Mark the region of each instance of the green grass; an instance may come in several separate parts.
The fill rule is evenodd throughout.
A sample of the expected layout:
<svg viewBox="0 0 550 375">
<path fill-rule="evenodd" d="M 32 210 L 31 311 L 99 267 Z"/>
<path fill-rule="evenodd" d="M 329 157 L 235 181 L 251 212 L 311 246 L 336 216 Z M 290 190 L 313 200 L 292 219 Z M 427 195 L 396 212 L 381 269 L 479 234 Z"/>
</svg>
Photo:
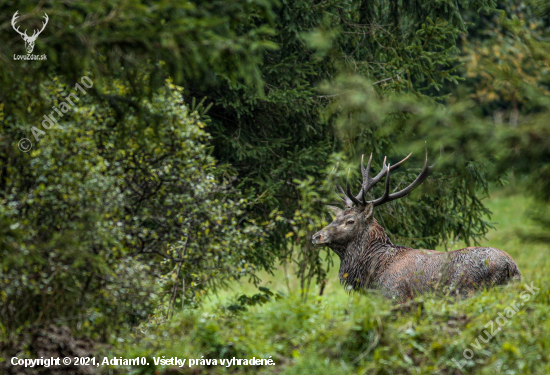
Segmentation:
<svg viewBox="0 0 550 375">
<path fill-rule="evenodd" d="M 548 259 L 550 244 L 546 243 L 531 243 L 521 236 L 530 233 L 538 233 L 541 229 L 529 218 L 528 214 L 529 208 L 532 204 L 532 200 L 521 195 L 508 195 L 498 194 L 493 199 L 489 200 L 487 205 L 493 213 L 492 218 L 495 223 L 496 230 L 488 233 L 486 241 L 482 241 L 481 245 L 495 247 L 505 251 L 512 256 L 518 265 L 523 277 L 529 279 L 547 274 L 550 263 L 550 259 Z"/>
<path fill-rule="evenodd" d="M 235 315 L 216 308 L 216 304 L 237 293 L 255 293 L 255 288 L 247 283 L 235 285 L 233 290 L 222 293 L 201 311 L 192 311 L 178 314 L 169 322 L 158 325 L 143 326 L 140 331 L 120 344 L 115 355 L 127 358 L 138 356 L 176 356 L 180 358 L 272 358 L 276 366 L 233 366 L 228 368 L 220 366 L 200 366 L 177 368 L 166 366 L 155 367 L 160 374 L 200 373 L 355 374 L 550 374 L 550 282 L 548 254 L 549 244 L 533 244 L 521 239 L 517 234 L 540 230 L 526 215 L 530 200 L 522 196 L 498 194 L 488 202 L 496 227 L 480 245 L 500 248 L 510 254 L 517 262 L 524 279 L 521 283 L 489 289 L 464 300 L 424 296 L 403 305 L 395 305 L 373 293 L 347 295 L 336 279 L 337 267 L 333 270 L 324 296 L 319 297 L 315 291 L 306 303 L 299 296 L 296 278 L 290 278 L 291 291 L 289 296 Z M 279 270 L 274 276 L 267 276 L 265 286 L 288 293 L 283 272 Z M 504 321 L 498 314 L 508 314 L 507 321 L 486 344 L 478 336 L 485 337 L 484 330 L 490 331 L 491 320 L 495 329 Z M 541 289 L 534 296 L 526 292 L 525 283 Z M 154 373 L 152 368 L 135 367 L 135 372 Z M 515 303 L 525 303 L 514 310 L 508 308 Z M 452 244 L 452 249 L 461 248 L 463 244 Z"/>
<path fill-rule="evenodd" d="M 533 204 L 532 199 L 518 194 L 509 195 L 499 192 L 485 203 L 492 213 L 490 220 L 496 228 L 487 234 L 486 239 L 479 241 L 479 246 L 486 246 L 500 249 L 508 253 L 516 262 L 524 280 L 530 280 L 547 275 L 550 267 L 550 260 L 548 256 L 550 252 L 550 244 L 530 241 L 528 239 L 530 233 L 540 233 L 541 229 L 529 216 L 529 209 Z M 459 242 L 448 246 L 450 251 L 466 247 L 465 243 Z M 439 246 L 437 250 L 444 251 L 444 246 Z"/>
<path fill-rule="evenodd" d="M 511 255 L 518 265 L 523 277 L 531 278 L 540 275 L 543 270 L 547 271 L 550 265 L 550 244 L 530 243 L 520 238 L 521 234 L 537 231 L 539 229 L 535 223 L 531 221 L 527 215 L 528 208 L 532 203 L 531 199 L 521 195 L 507 195 L 502 192 L 497 192 L 491 199 L 486 201 L 487 206 L 493 213 L 489 219 L 497 229 L 489 232 L 486 239 L 479 242 L 479 246 L 497 247 Z M 259 275 L 262 280 L 261 285 L 285 294 L 295 294 L 300 292 L 300 284 L 298 279 L 295 275 L 295 268 L 288 266 L 286 274 L 281 266 L 272 276 L 264 272 Z M 205 306 L 207 310 L 212 309 L 221 304 L 227 303 L 228 299 L 243 293 L 249 295 L 258 293 L 258 288 L 252 284 L 245 281 L 232 283 L 230 288 L 210 297 Z M 325 288 L 324 295 L 329 296 L 338 296 L 347 298 L 347 294 L 339 283 L 338 277 L 339 261 L 338 257 L 334 256 L 334 265 L 329 272 L 328 282 Z M 459 242 L 447 245 L 449 250 L 454 250 L 467 247 L 464 242 Z M 315 286 L 310 294 L 315 295 L 319 293 L 319 287 Z M 439 246 L 436 250 L 445 251 L 444 246 Z"/>
</svg>

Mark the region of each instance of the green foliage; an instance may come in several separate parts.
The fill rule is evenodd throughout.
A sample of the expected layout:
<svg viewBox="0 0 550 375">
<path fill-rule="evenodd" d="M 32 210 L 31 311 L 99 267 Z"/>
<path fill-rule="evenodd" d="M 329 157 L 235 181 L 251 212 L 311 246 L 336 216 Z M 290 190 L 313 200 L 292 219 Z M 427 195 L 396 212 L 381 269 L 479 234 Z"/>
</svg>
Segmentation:
<svg viewBox="0 0 550 375">
<path fill-rule="evenodd" d="M 517 112 L 526 113 L 534 109 L 531 96 L 522 86 L 538 86 L 546 96 L 550 93 L 544 88 L 549 83 L 549 72 L 547 64 L 548 18 L 539 16 L 537 8 L 528 2 L 500 1 L 500 11 L 491 13 L 485 17 L 470 17 L 476 26 L 469 26 L 476 37 L 467 39 L 463 47 L 464 75 L 466 79 L 463 90 L 469 87 L 471 96 L 482 107 L 485 114 L 495 117 L 495 121 L 508 121 L 517 125 Z"/>
<path fill-rule="evenodd" d="M 273 373 L 296 374 L 357 373 L 384 374 L 453 373 L 461 369 L 466 373 L 490 374 L 500 369 L 516 372 L 543 373 L 549 371 L 547 354 L 549 329 L 546 322 L 550 314 L 547 284 L 534 284 L 541 290 L 500 328 L 495 321 L 512 302 L 524 301 L 518 296 L 526 289 L 520 285 L 481 294 L 465 301 L 443 300 L 421 301 L 404 306 L 393 306 L 377 298 L 352 298 L 348 304 L 320 297 L 313 303 L 305 303 L 296 297 L 266 304 L 261 312 L 244 312 L 236 318 L 224 318 L 214 315 L 191 313 L 176 317 L 175 321 L 159 330 L 152 329 L 125 344 L 115 355 L 128 357 L 145 356 L 151 357 L 206 358 L 272 358 L 276 366 L 233 366 L 228 369 L 223 366 L 195 366 L 191 368 L 210 374 L 226 373 L 227 370 L 240 373 Z M 497 333 L 494 338 L 485 343 L 479 337 L 487 338 L 483 331 L 492 329 L 487 325 L 491 320 Z M 465 360 L 464 349 L 473 350 L 473 359 Z M 156 369 L 161 374 L 168 374 L 170 369 L 159 365 Z M 159 346 L 158 338 L 163 335 L 170 337 Z M 472 344 L 481 348 L 476 351 Z"/>
<path fill-rule="evenodd" d="M 427 146 L 430 160 L 438 159 L 436 172 L 410 198 L 383 206 L 376 215 L 397 243 L 430 248 L 458 240 L 478 242 L 490 227 L 482 199 L 510 166 L 531 175 L 530 192 L 545 202 L 550 199 L 550 166 L 548 138 L 548 5 L 534 0 L 527 8 L 511 0 L 495 3 L 489 0 L 420 2 L 414 1 L 305 1 L 233 0 L 209 1 L 45 3 L 36 6 L 20 1 L 0 5 L 0 28 L 11 36 L 0 53 L 0 203 L 0 317 L 4 336 L 51 322 L 71 325 L 107 338 L 126 323 L 135 323 L 152 313 L 152 322 L 162 321 L 176 310 L 199 306 L 204 296 L 245 275 L 257 283 L 259 270 L 273 271 L 278 261 L 297 264 L 301 291 L 306 295 L 313 281 L 325 284 L 332 256 L 311 246 L 310 235 L 328 222 L 324 206 L 337 200 L 332 188 L 348 175 L 357 182 L 359 154 L 373 152 L 375 169 L 386 154 L 392 163 L 414 150 L 408 168 L 392 174 L 392 186 L 399 187 L 412 181 L 423 161 L 423 148 Z M 23 41 L 11 30 L 10 19 L 16 9 L 27 16 L 19 20 L 29 31 L 46 11 L 51 21 L 38 39 L 34 52 L 48 55 L 47 62 L 13 60 L 13 55 L 23 53 Z M 182 315 L 182 322 L 210 352 L 224 355 L 249 353 L 245 344 L 227 346 L 216 322 L 205 328 L 197 315 Z M 40 128 L 44 117 L 68 95 L 83 74 L 92 78 L 95 84 L 51 130 Z M 45 130 L 28 155 L 17 150 L 18 139 L 29 136 L 32 126 Z M 366 351 L 339 337 L 327 343 L 351 347 L 350 358 Z M 240 299 L 239 306 L 266 300 L 267 292 Z M 298 305 L 297 316 L 317 315 L 315 306 Z M 323 368 L 306 356 L 303 367 Z M 386 308 L 383 302 L 373 302 L 367 308 Z M 299 351 L 281 358 L 290 361 L 300 356 Z M 284 345 L 306 345 L 299 338 Z M 382 359 L 364 354 L 380 366 Z M 459 48 L 466 67 L 460 68 Z M 406 371 L 402 360 L 395 371 Z M 459 90 L 453 85 L 466 78 Z M 342 367 L 329 360 L 333 370 Z M 323 339 L 313 332 L 311 340 Z"/>
<path fill-rule="evenodd" d="M 0 25 L 12 37 L 0 54 L 2 61 L 11 61 L 13 54 L 24 54 L 22 40 L 11 28 L 10 19 L 16 10 L 32 19 L 36 17 L 36 26 L 41 26 L 43 13 L 47 13 L 50 19 L 47 29 L 37 40 L 34 54 L 47 54 L 49 63 L 13 63 L 5 64 L 0 76 L 3 87 L 13 81 L 14 77 L 32 76 L 39 81 L 45 79 L 44 74 L 52 69 L 76 81 L 84 71 L 90 70 L 94 76 L 123 77 L 131 81 L 132 85 L 150 93 L 156 88 L 162 86 L 166 75 L 173 76 L 179 83 L 185 77 L 199 77 L 207 82 L 214 82 L 220 79 L 235 82 L 239 80 L 256 87 L 261 81 L 258 66 L 261 62 L 263 49 L 276 47 L 264 38 L 272 32 L 268 24 L 273 17 L 270 0 L 192 1 L 167 1 L 160 3 L 112 1 L 97 1 L 80 4 L 70 4 L 51 2 L 38 7 L 25 1 L 0 4 Z M 148 81 L 141 81 L 136 74 L 146 66 L 153 71 Z M 29 22 L 22 19 L 18 22 Z"/>
<path fill-rule="evenodd" d="M 121 222 L 131 230 L 132 238 L 123 237 L 119 245 L 167 257 L 173 262 L 196 252 L 183 234 L 173 229 L 158 230 L 182 218 L 170 206 L 184 205 L 185 201 L 158 200 L 148 205 L 140 200 L 149 194 L 171 194 L 161 178 L 170 172 L 159 169 L 143 171 L 139 166 L 158 161 L 149 155 L 127 166 L 122 160 L 134 156 L 137 150 L 150 150 L 154 155 L 172 144 L 166 140 L 156 145 L 142 140 L 165 126 L 164 113 L 152 114 L 142 103 L 143 99 L 151 100 L 168 74 L 178 83 L 184 83 L 190 98 L 208 96 L 210 138 L 204 140 L 214 146 L 213 154 L 223 165 L 230 164 L 231 168 L 219 172 L 247 199 L 250 223 L 265 226 L 278 214 L 275 228 L 261 249 L 247 245 L 241 269 L 260 267 L 272 271 L 276 261 L 292 259 L 299 263 L 305 290 L 313 278 L 322 282 L 326 273 L 319 252 L 312 248 L 308 236 L 324 215 L 322 203 L 336 198 L 329 192 L 332 185 L 325 185 L 326 170 L 334 167 L 334 153 L 343 151 L 346 156 L 353 157 L 356 149 L 372 151 L 380 158 L 382 153 L 393 154 L 396 134 L 376 134 L 368 127 L 363 128 L 363 136 L 355 139 L 341 136 L 340 125 L 326 114 L 326 107 L 339 98 L 319 92 L 318 83 L 341 74 L 353 74 L 371 79 L 381 95 L 407 92 L 426 99 L 440 89 L 444 81 L 457 82 L 457 39 L 467 29 L 460 13 L 466 8 L 487 12 L 495 5 L 489 0 L 469 2 L 459 5 L 452 1 L 424 4 L 408 1 L 399 4 L 391 1 L 332 1 L 315 4 L 305 1 L 283 2 L 280 6 L 263 0 L 235 2 L 167 2 L 153 6 L 145 3 L 89 2 L 83 5 L 50 4 L 40 9 L 50 15 L 49 34 L 40 35 L 36 49 L 49 56 L 50 65 L 14 61 L 7 64 L 0 77 L 5 92 L 18 92 L 17 100 L 8 100 L 5 93 L 0 94 L 4 116 L 3 127 L 16 139 L 24 134 L 28 123 L 49 110 L 46 100 L 36 100 L 44 91 L 43 83 L 49 75 L 74 83 L 84 71 L 106 82 L 122 82 L 125 88 L 122 92 L 98 85 L 89 93 L 105 108 L 98 127 L 90 130 L 110 140 L 100 156 L 106 158 L 130 186 L 144 188 L 123 199 L 132 199 L 144 216 L 143 221 L 124 218 Z M 463 184 L 445 189 L 446 200 L 413 205 L 397 204 L 398 215 L 386 216 L 389 228 L 402 242 L 430 246 L 457 236 L 475 240 L 486 232 L 487 226 L 480 218 L 485 212 L 477 196 Z M 183 267 L 172 277 L 184 288 L 204 284 L 199 294 L 216 284 L 196 277 L 197 272 Z M 220 223 L 213 217 L 204 219 L 199 230 L 220 230 L 232 220 Z M 3 53 L 5 60 L 19 49 L 21 42 L 15 35 Z M 483 173 L 474 169 L 473 174 L 461 173 L 477 183 L 486 186 Z M 40 10 L 15 3 L 31 20 Z M 319 198 L 306 194 L 314 185 L 322 188 Z M 155 216 L 161 202 L 164 206 L 162 220 Z M 136 124 L 141 137 L 139 142 L 130 128 Z M 239 212 L 239 208 L 231 206 L 222 212 Z M 221 237 L 214 247 L 226 247 Z M 172 165 L 167 160 L 169 170 L 187 165 Z M 9 29 L 6 10 L 3 25 Z M 450 185 L 461 183 L 454 177 Z M 147 132 L 144 124 L 154 125 Z M 184 283 L 179 274 L 189 277 Z M 180 287 L 173 287 L 172 297 Z"/>
<path fill-rule="evenodd" d="M 339 76 L 333 81 L 324 85 L 323 90 L 337 96 L 326 110 L 327 120 L 333 118 L 341 137 L 354 147 L 363 143 L 386 139 L 387 147 L 407 152 L 415 151 L 411 160 L 407 162 L 409 167 L 416 162 L 416 168 L 404 172 L 398 171 L 391 174 L 391 189 L 398 189 L 412 183 L 424 161 L 424 147 L 430 164 L 435 163 L 436 171 L 418 190 L 422 193 L 413 193 L 414 199 L 402 199 L 379 207 L 381 223 L 396 238 L 396 242 L 423 248 L 432 248 L 439 244 L 461 239 L 468 243 L 483 236 L 491 226 L 483 215 L 489 213 L 482 203 L 481 198 L 488 193 L 488 181 L 499 177 L 487 173 L 495 159 L 492 147 L 480 147 L 479 140 L 486 139 L 493 129 L 476 116 L 474 104 L 463 101 L 443 107 L 428 100 L 419 100 L 416 96 L 400 94 L 381 96 L 374 89 L 369 81 L 357 76 Z M 376 170 L 382 169 L 381 154 L 375 151 L 373 160 Z M 382 197 L 384 186 L 380 184 L 373 190 L 372 197 Z M 403 158 L 396 155 L 388 160 L 394 164 Z"/>
<path fill-rule="evenodd" d="M 141 330 L 108 354 L 126 357 L 163 355 L 181 358 L 231 358 L 272 357 L 277 365 L 258 368 L 243 366 L 223 370 L 218 366 L 199 366 L 186 369 L 216 374 L 222 371 L 301 374 L 351 373 L 386 374 L 392 373 L 413 374 L 445 374 L 449 373 L 488 374 L 501 372 L 542 374 L 548 372 L 548 346 L 550 331 L 548 323 L 550 294 L 548 273 L 550 262 L 547 258 L 548 244 L 528 244 L 518 237 L 518 230 L 533 231 L 543 229 L 530 219 L 527 208 L 531 199 L 516 194 L 506 195 L 501 191 L 487 203 L 498 219 L 497 231 L 492 231 L 482 246 L 495 246 L 508 252 L 517 262 L 522 274 L 523 282 L 481 292 L 465 300 L 423 297 L 406 304 L 396 305 L 374 293 L 349 295 L 338 285 L 333 285 L 332 292 L 322 297 L 314 297 L 305 302 L 298 292 L 285 298 L 253 308 L 236 316 L 224 314 L 219 310 L 178 314 L 170 324 L 161 326 L 144 325 Z M 494 331 L 500 327 L 495 321 L 513 302 L 524 303 L 487 344 L 478 338 L 491 330 L 489 323 L 492 319 Z M 530 283 L 541 290 L 527 301 L 520 295 Z M 473 349 L 474 355 L 471 360 L 464 361 L 464 349 Z M 169 368 L 160 366 L 155 369 L 162 374 L 169 373 Z M 335 272 L 330 276 L 332 284 L 338 284 Z M 141 367 L 123 369 L 128 372 L 140 371 Z M 465 244 L 457 242 L 452 249 L 462 248 Z M 463 367 L 461 371 L 453 359 Z"/>
<path fill-rule="evenodd" d="M 467 79 L 460 90 L 456 90 L 458 100 L 467 95 L 474 100 L 478 113 L 491 118 L 485 121 L 485 127 L 492 129 L 485 137 L 471 138 L 470 143 L 478 148 L 487 148 L 495 157 L 495 169 L 499 172 L 512 170 L 516 174 L 529 176 L 524 182 L 525 188 L 537 201 L 534 212 L 544 222 L 548 222 L 548 216 L 540 203 L 546 204 L 550 199 L 550 152 L 548 118 L 550 114 L 550 74 L 549 66 L 550 58 L 550 21 L 547 10 L 548 3 L 533 1 L 501 1 L 499 4 L 500 12 L 491 14 L 485 18 L 471 18 L 477 22 L 471 28 L 479 36 L 465 41 L 463 49 L 464 74 Z"/>
<path fill-rule="evenodd" d="M 547 119 L 550 112 L 548 97 L 548 18 L 536 16 L 539 10 L 528 4 L 508 1 L 498 4 L 507 11 L 492 12 L 482 16 L 467 12 L 467 19 L 476 21 L 476 27 L 471 26 L 473 37 L 463 41 L 465 84 L 451 90 L 453 95 L 435 105 L 431 99 L 386 90 L 382 94 L 372 82 L 357 74 L 342 74 L 322 84 L 323 93 L 333 98 L 325 112 L 325 121 L 334 123 L 338 133 L 352 148 L 360 150 L 366 142 L 377 143 L 384 139 L 391 148 L 406 151 L 428 147 L 430 155 L 440 154 L 436 165 L 437 173 L 421 188 L 429 193 L 415 201 L 394 202 L 395 212 L 389 204 L 381 214 L 388 229 L 399 236 L 411 239 L 416 246 L 433 246 L 441 241 L 459 238 L 476 240 L 491 227 L 479 214 L 486 211 L 480 200 L 480 192 L 487 194 L 489 181 L 501 182 L 501 176 L 512 169 L 522 174 L 529 174 L 527 188 L 539 201 L 548 202 L 550 189 L 548 172 L 549 152 Z M 546 220 L 541 210 L 536 210 L 542 221 Z M 421 207 L 426 204 L 435 210 L 427 211 Z M 399 185 L 411 181 L 406 179 L 393 184 Z M 413 219 L 407 212 L 416 212 Z M 402 207 L 412 203 L 411 209 Z M 403 227 L 408 233 L 403 235 Z M 396 217 L 410 219 L 405 221 Z"/>
<path fill-rule="evenodd" d="M 208 135 L 197 113 L 189 113 L 184 102 L 182 88 L 169 83 L 151 98 L 131 103 L 131 89 L 118 82 L 101 84 L 99 79 L 94 86 L 99 96 L 81 96 L 79 103 L 42 137 L 30 156 L 20 152 L 3 153 L 6 162 L 0 179 L 1 251 L 2 326 L 7 334 L 23 325 L 40 325 L 53 321 L 79 326 L 91 324 L 105 334 L 111 327 L 136 321 L 157 310 L 160 302 L 167 301 L 168 307 L 193 305 L 209 290 L 215 291 L 230 280 L 255 272 L 256 243 L 263 240 L 263 229 L 243 216 L 247 203 L 230 186 L 223 168 L 217 167 L 207 148 Z M 72 88 L 56 78 L 41 85 L 43 95 L 35 100 L 59 105 L 59 98 L 67 96 Z"/>
<path fill-rule="evenodd" d="M 326 1 L 313 4 L 308 1 L 287 1 L 275 10 L 274 35 L 268 39 L 278 45 L 279 49 L 266 51 L 260 68 L 265 85 L 261 93 L 243 84 L 224 84 L 207 92 L 198 81 L 190 85 L 192 96 L 207 95 L 214 104 L 209 113 L 212 119 L 208 129 L 213 136 L 214 154 L 218 160 L 231 164 L 238 176 L 237 187 L 255 202 L 254 215 L 263 219 L 276 209 L 283 219 L 278 221 L 277 229 L 266 246 L 266 251 L 275 254 L 285 262 L 290 259 L 300 265 L 300 272 L 305 275 L 304 290 L 313 278 L 322 282 L 326 273 L 318 250 L 312 248 L 308 236 L 324 219 L 323 201 L 335 201 L 332 189 L 323 187 L 329 169 L 335 168 L 333 153 L 342 152 L 353 165 L 355 176 L 358 168 L 356 152 L 373 152 L 377 161 L 385 155 L 395 154 L 394 142 L 400 132 L 391 135 L 374 133 L 371 127 L 361 124 L 362 138 L 341 137 L 340 126 L 331 116 L 325 122 L 327 106 L 339 100 L 336 91 L 319 92 L 319 84 L 325 80 L 330 81 L 340 74 L 363 80 L 369 78 L 379 94 L 408 93 L 429 100 L 446 93 L 437 93 L 445 81 L 456 82 L 459 78 L 457 40 L 467 27 L 460 14 L 466 6 L 476 11 L 489 11 L 494 4 L 490 1 L 469 2 L 459 5 L 452 1 L 423 4 L 411 1 L 399 3 L 391 1 Z M 485 211 L 474 188 L 465 184 L 458 176 L 449 179 L 449 186 L 442 190 L 448 194 L 434 205 L 435 196 L 415 205 L 398 203 L 399 214 L 386 219 L 401 243 L 432 247 L 457 236 L 474 240 L 485 233 L 488 227 L 481 217 Z M 468 175 L 463 166 L 461 174 L 482 185 L 488 184 L 481 170 Z M 306 180 L 310 187 L 317 186 L 320 199 L 305 195 Z M 432 189 L 431 193 L 438 194 L 441 190 Z M 407 172 L 408 180 L 413 172 Z"/>
<path fill-rule="evenodd" d="M 226 309 L 231 312 L 235 313 L 243 311 L 247 311 L 248 307 L 262 305 L 270 301 L 279 299 L 283 296 L 279 293 L 275 294 L 268 288 L 264 287 L 258 287 L 260 292 L 250 296 L 243 294 L 239 295 L 236 299 L 235 303 L 227 306 Z"/>
<path fill-rule="evenodd" d="M 548 347 L 550 328 L 548 323 L 550 294 L 548 273 L 550 262 L 547 257 L 548 244 L 525 244 L 517 235 L 517 230 L 532 230 L 540 227 L 530 220 L 526 208 L 531 200 L 519 195 L 504 196 L 501 192 L 487 203 L 498 219 L 498 231 L 492 231 L 483 245 L 495 246 L 505 250 L 516 260 L 522 273 L 523 282 L 481 292 L 465 300 L 423 297 L 406 304 L 396 305 L 374 293 L 348 296 L 339 286 L 334 286 L 333 292 L 322 297 L 314 297 L 304 302 L 299 293 L 253 308 L 236 316 L 223 314 L 220 310 L 187 312 L 176 316 L 171 323 L 160 327 L 146 326 L 109 354 L 131 358 L 137 356 L 176 356 L 180 358 L 231 358 L 272 357 L 277 365 L 257 368 L 248 366 L 227 368 L 198 366 L 186 369 L 215 374 L 224 372 L 247 373 L 324 374 L 328 373 L 409 374 L 445 374 L 449 373 L 488 374 L 501 372 L 520 373 L 548 373 Z M 514 302 L 524 303 L 501 329 L 495 320 Z M 531 283 L 540 291 L 527 301 L 521 295 Z M 490 329 L 498 330 L 493 338 L 484 343 L 478 336 L 485 338 Z M 465 362 L 464 349 L 472 349 L 474 356 Z M 168 374 L 170 369 L 160 366 L 155 369 L 161 374 Z M 126 372 L 140 371 L 141 367 L 125 369 Z M 457 243 L 452 249 L 463 247 L 464 243 Z M 333 272 L 331 283 L 338 283 Z M 463 367 L 462 371 L 453 360 Z"/>
</svg>

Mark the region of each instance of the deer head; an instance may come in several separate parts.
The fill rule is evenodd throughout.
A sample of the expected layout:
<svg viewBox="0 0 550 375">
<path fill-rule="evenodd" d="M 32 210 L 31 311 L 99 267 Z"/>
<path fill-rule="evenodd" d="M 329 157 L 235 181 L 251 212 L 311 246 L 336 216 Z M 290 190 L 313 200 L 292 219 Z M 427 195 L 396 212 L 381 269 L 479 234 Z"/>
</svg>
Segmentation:
<svg viewBox="0 0 550 375">
<path fill-rule="evenodd" d="M 17 12 L 13 15 L 11 23 L 13 28 L 17 33 L 21 35 L 21 36 L 25 42 L 25 47 L 28 54 L 32 53 L 37 38 L 40 34 L 45 28 L 47 24 L 49 19 L 46 13 L 44 16 L 45 20 L 40 31 L 34 29 L 33 36 L 28 36 L 26 32 L 27 30 L 23 33 L 19 31 L 19 26 L 16 27 L 16 20 L 18 17 L 18 10 Z"/>
<path fill-rule="evenodd" d="M 312 240 L 313 244 L 326 244 L 331 247 L 338 253 L 352 240 L 359 237 L 372 222 L 373 208 L 382 204 L 405 196 L 418 186 L 428 177 L 432 170 L 428 165 L 427 151 L 424 165 L 420 173 L 412 183 L 404 189 L 390 194 L 390 172 L 400 167 L 404 162 L 408 160 L 411 154 L 398 163 L 391 165 L 386 163 L 385 157 L 382 170 L 374 177 L 370 177 L 370 170 L 372 159 L 372 153 L 365 169 L 362 156 L 361 169 L 363 180 L 359 194 L 355 196 L 350 192 L 349 179 L 346 183 L 346 192 L 341 186 L 337 185 L 338 190 L 342 195 L 342 199 L 345 205 L 344 209 L 332 206 L 327 206 L 335 217 L 334 221 L 326 227 L 312 236 Z M 366 195 L 385 175 L 385 189 L 384 194 L 380 198 L 369 201 L 366 200 Z"/>
</svg>

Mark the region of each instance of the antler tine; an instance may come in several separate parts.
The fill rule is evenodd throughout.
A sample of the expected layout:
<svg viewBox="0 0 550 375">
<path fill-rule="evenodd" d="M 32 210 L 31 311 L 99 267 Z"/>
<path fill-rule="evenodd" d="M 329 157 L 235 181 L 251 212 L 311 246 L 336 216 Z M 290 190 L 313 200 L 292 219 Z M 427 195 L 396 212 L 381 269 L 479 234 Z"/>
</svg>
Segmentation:
<svg viewBox="0 0 550 375">
<path fill-rule="evenodd" d="M 373 202 L 374 206 L 379 205 L 385 202 L 386 202 L 390 195 L 389 193 L 390 189 L 390 173 L 391 169 L 389 163 L 388 163 L 387 167 L 385 164 L 385 166 L 387 170 L 386 176 L 385 187 L 384 195 L 376 201 L 379 204 L 374 204 L 374 200 Z"/>
<path fill-rule="evenodd" d="M 373 206 L 377 206 L 382 204 L 402 197 L 408 194 L 424 181 L 428 177 L 432 170 L 434 166 L 428 166 L 428 154 L 426 148 L 426 153 L 425 162 L 423 167 L 420 173 L 416 178 L 410 185 L 398 192 L 389 195 L 389 170 L 387 175 L 386 184 L 386 190 L 383 197 L 377 199 L 370 202 Z"/>
<path fill-rule="evenodd" d="M 34 37 L 36 33 L 36 37 L 37 36 L 41 34 L 41 33 L 45 28 L 48 23 L 49 19 L 49 18 L 45 12 L 45 22 L 43 22 L 43 25 L 41 30 L 40 31 L 36 30 L 34 30 L 33 35 Z"/>
<path fill-rule="evenodd" d="M 387 166 L 386 163 L 386 157 L 384 158 L 383 167 L 382 171 L 372 179 L 372 183 L 369 187 L 369 189 L 371 188 L 379 182 L 386 173 L 386 170 L 395 170 L 398 168 L 405 162 L 409 159 L 412 154 L 412 151 L 411 153 L 404 158 L 404 159 L 397 163 L 391 166 Z"/>
<path fill-rule="evenodd" d="M 46 13 L 44 14 L 45 22 L 43 22 L 43 26 L 41 31 L 39 32 L 42 32 L 48 23 L 49 19 L 48 15 Z"/>
<path fill-rule="evenodd" d="M 11 23 L 13 28 L 18 34 L 23 35 L 25 34 L 26 36 L 26 31 L 25 29 L 25 33 L 20 32 L 19 28 L 21 27 L 19 26 L 16 27 L 16 21 L 18 17 L 19 19 L 18 12 L 19 11 L 16 11 L 12 18 L 12 19 Z"/>
<path fill-rule="evenodd" d="M 360 200 L 362 205 L 366 205 L 366 201 L 364 192 L 364 188 L 367 184 L 370 179 L 370 176 L 369 176 L 372 159 L 372 154 L 371 152 L 367 166 L 367 168 L 364 167 L 364 154 L 362 155 L 361 162 L 361 172 L 363 180 L 359 194 L 356 197 L 357 200 Z"/>
<path fill-rule="evenodd" d="M 15 26 L 15 24 L 18 17 L 19 19 L 18 12 L 17 10 L 14 15 L 12 17 L 12 26 L 16 27 Z"/>
<path fill-rule="evenodd" d="M 348 173 L 346 181 L 346 188 L 347 196 L 351 201 L 357 205 L 361 205 L 361 201 L 354 196 L 351 192 L 349 184 L 349 170 L 348 168 Z M 361 190 L 362 192 L 362 189 Z"/>
<path fill-rule="evenodd" d="M 361 169 L 362 173 L 363 181 L 360 192 L 362 204 L 366 206 L 366 193 L 365 186 L 366 188 L 366 183 L 370 178 L 370 171 L 372 160 L 373 153 L 371 152 L 367 166 L 365 170 L 363 163 L 363 157 L 362 160 Z"/>
<path fill-rule="evenodd" d="M 394 170 L 398 168 L 405 162 L 409 159 L 412 154 L 412 152 L 405 157 L 405 158 L 399 162 L 395 164 L 390 167 L 391 170 Z"/>
<path fill-rule="evenodd" d="M 348 197 L 343 189 L 340 185 L 336 185 L 337 188 L 340 194 L 342 194 L 342 197 L 340 197 L 346 206 L 349 208 L 353 207 L 353 201 Z"/>
<path fill-rule="evenodd" d="M 364 167 L 363 159 L 364 155 L 362 155 L 361 164 L 361 168 L 362 176 L 364 180 L 368 180 L 369 178 L 370 169 L 372 161 L 372 157 L 373 155 L 371 152 L 369 159 L 366 170 Z"/>
<path fill-rule="evenodd" d="M 427 149 L 426 151 L 426 159 L 425 164 L 420 174 L 411 185 L 399 192 L 392 194 L 389 193 L 390 172 L 398 168 L 409 159 L 412 153 L 409 154 L 399 162 L 393 165 L 386 163 L 387 157 L 384 158 L 382 170 L 373 178 L 370 177 L 370 169 L 372 161 L 372 152 L 366 168 L 364 166 L 364 154 L 361 158 L 361 172 L 363 180 L 359 194 L 355 197 L 352 193 L 349 184 L 349 168 L 346 183 L 346 190 L 337 184 L 337 188 L 342 195 L 342 199 L 346 206 L 351 208 L 354 204 L 358 206 L 366 206 L 369 202 L 375 206 L 401 197 L 407 194 L 415 188 L 419 184 L 424 181 L 431 171 L 431 167 L 427 167 Z M 386 183 L 384 195 L 380 198 L 372 201 L 366 201 L 366 193 L 384 177 L 386 175 Z"/>
<path fill-rule="evenodd" d="M 373 178 L 369 177 L 370 168 L 372 160 L 372 152 L 366 169 L 365 171 L 362 164 L 363 183 L 361 191 L 357 196 L 356 199 L 363 201 L 363 206 L 367 203 L 365 199 L 366 193 L 382 179 L 388 170 L 392 171 L 397 169 L 405 162 L 409 159 L 412 154 L 412 151 L 402 160 L 395 164 L 390 166 L 386 164 L 387 157 L 384 158 L 382 170 Z"/>
</svg>

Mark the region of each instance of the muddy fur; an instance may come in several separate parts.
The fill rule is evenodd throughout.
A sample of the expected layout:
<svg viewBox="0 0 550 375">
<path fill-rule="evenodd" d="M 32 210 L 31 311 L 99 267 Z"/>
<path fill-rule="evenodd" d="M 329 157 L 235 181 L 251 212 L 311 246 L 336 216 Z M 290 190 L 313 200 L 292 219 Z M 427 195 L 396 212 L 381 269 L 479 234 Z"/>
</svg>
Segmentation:
<svg viewBox="0 0 550 375">
<path fill-rule="evenodd" d="M 349 208 L 345 210 L 333 209 L 337 214 L 336 219 L 328 226 L 313 236 L 313 244 L 326 244 L 341 258 L 339 276 L 341 283 L 353 289 L 379 289 L 388 297 L 402 301 L 409 299 L 419 294 L 429 292 L 439 292 L 466 296 L 478 289 L 504 284 L 511 280 L 521 280 L 521 274 L 514 260 L 506 252 L 490 247 L 473 247 L 447 252 L 419 249 L 394 245 L 372 215 L 373 206 Z"/>
</svg>

